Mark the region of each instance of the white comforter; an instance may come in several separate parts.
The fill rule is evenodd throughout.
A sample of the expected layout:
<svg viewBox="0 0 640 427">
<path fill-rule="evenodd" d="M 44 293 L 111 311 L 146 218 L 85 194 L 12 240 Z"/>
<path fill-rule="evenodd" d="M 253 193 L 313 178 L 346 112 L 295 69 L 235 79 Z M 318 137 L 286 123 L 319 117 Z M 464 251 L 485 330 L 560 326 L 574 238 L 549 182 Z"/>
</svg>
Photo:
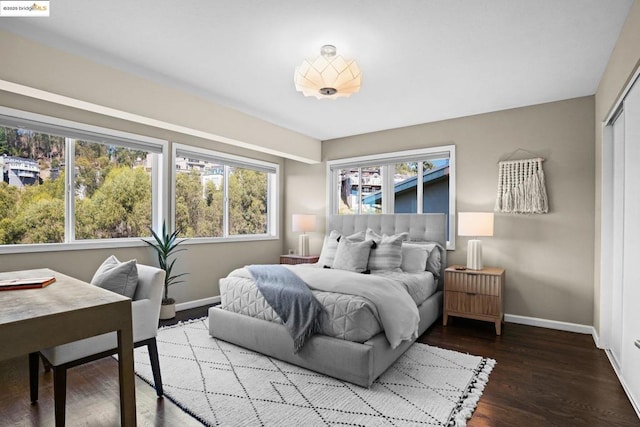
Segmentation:
<svg viewBox="0 0 640 427">
<path fill-rule="evenodd" d="M 386 336 L 392 348 L 396 348 L 403 340 L 411 340 L 417 338 L 419 321 L 419 315 L 417 307 L 412 298 L 402 284 L 394 280 L 376 275 L 367 275 L 341 270 L 333 269 L 315 268 L 308 265 L 287 265 L 287 267 L 301 278 L 310 288 L 330 292 L 358 295 L 368 299 L 375 305 L 375 314 L 383 328 Z M 229 276 L 236 276 L 252 279 L 251 275 L 247 269 L 243 268 L 232 271 Z"/>
</svg>

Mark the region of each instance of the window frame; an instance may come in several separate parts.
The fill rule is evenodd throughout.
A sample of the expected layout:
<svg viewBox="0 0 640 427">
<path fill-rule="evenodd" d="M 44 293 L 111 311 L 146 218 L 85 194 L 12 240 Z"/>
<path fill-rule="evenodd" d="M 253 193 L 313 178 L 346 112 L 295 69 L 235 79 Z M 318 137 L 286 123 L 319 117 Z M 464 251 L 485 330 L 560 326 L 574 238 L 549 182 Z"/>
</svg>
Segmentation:
<svg viewBox="0 0 640 427">
<path fill-rule="evenodd" d="M 394 198 L 387 196 L 394 191 L 393 173 L 390 173 L 390 168 L 401 162 L 416 162 L 420 163 L 425 160 L 436 159 L 440 156 L 449 158 L 449 204 L 447 250 L 455 250 L 456 224 L 456 180 L 455 176 L 456 164 L 455 145 L 447 145 L 432 147 L 345 158 L 326 161 L 327 192 L 326 196 L 327 216 L 338 214 L 338 200 L 339 196 L 334 190 L 338 187 L 339 169 L 373 166 L 377 163 L 385 170 L 381 172 L 383 177 L 382 188 L 382 214 L 394 214 Z M 417 185 L 417 213 L 422 213 L 423 205 L 423 194 L 421 185 Z"/>
<path fill-rule="evenodd" d="M 112 144 L 124 147 L 148 150 L 158 155 L 153 155 L 152 188 L 152 215 L 151 222 L 154 230 L 159 230 L 166 213 L 167 187 L 165 183 L 166 169 L 169 161 L 167 141 L 137 134 L 77 122 L 0 106 L 0 122 L 7 125 L 58 136 L 65 138 L 65 171 L 75 170 L 75 139 L 102 144 Z M 0 245 L 0 254 L 80 250 L 99 248 L 113 248 L 143 246 L 142 239 L 150 236 L 98 239 L 75 240 L 75 182 L 73 174 L 65 173 L 65 195 L 64 242 L 56 243 L 43 243 Z"/>
<path fill-rule="evenodd" d="M 170 214 L 172 229 L 175 229 L 176 219 L 176 161 L 177 157 L 190 157 L 202 160 L 216 162 L 222 164 L 224 168 L 223 223 L 223 235 L 218 237 L 190 237 L 184 244 L 212 243 L 236 241 L 273 240 L 279 239 L 279 192 L 280 164 L 234 155 L 213 150 L 184 144 L 172 141 L 171 170 L 170 184 L 171 192 L 171 205 Z M 229 235 L 229 201 L 228 197 L 229 171 L 231 167 L 235 167 L 259 170 L 269 173 L 267 180 L 267 232 L 263 234 L 247 234 Z"/>
</svg>

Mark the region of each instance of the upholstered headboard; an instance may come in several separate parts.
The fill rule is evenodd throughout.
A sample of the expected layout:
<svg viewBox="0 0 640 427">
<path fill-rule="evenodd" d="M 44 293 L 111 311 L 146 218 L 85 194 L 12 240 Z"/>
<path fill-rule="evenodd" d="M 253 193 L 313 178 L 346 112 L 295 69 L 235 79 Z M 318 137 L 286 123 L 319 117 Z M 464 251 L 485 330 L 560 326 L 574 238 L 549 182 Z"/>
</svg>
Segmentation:
<svg viewBox="0 0 640 427">
<path fill-rule="evenodd" d="M 428 214 L 390 214 L 368 215 L 334 215 L 328 217 L 326 233 L 330 233 L 333 229 L 344 235 L 348 235 L 370 228 L 380 234 L 391 235 L 408 231 L 410 241 L 426 241 L 439 243 L 442 247 L 442 266 L 441 277 L 444 277 L 444 269 L 446 265 L 447 220 L 445 213 L 430 213 Z"/>
</svg>

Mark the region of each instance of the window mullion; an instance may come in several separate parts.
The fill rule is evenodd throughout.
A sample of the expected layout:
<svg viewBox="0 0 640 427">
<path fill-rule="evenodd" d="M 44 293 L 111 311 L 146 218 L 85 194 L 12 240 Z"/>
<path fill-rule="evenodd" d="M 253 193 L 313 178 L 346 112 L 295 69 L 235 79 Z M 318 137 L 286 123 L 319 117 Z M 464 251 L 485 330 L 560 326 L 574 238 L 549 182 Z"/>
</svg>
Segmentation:
<svg viewBox="0 0 640 427">
<path fill-rule="evenodd" d="M 223 237 L 229 237 L 229 183 L 230 168 L 228 165 L 224 165 L 223 169 L 224 173 L 223 200 Z"/>
<path fill-rule="evenodd" d="M 363 203 L 362 196 L 362 169 L 360 166 L 358 169 L 358 214 L 362 214 L 362 201 Z"/>
<path fill-rule="evenodd" d="M 423 194 L 424 182 L 423 184 L 424 176 L 424 169 L 423 165 L 425 160 L 419 160 L 417 164 L 416 190 L 417 190 L 416 198 L 417 202 L 417 213 L 422 214 L 424 209 Z"/>
<path fill-rule="evenodd" d="M 152 188 L 152 194 L 155 195 L 155 203 L 152 201 L 152 213 L 151 228 L 154 230 L 159 230 L 162 222 L 166 217 L 163 213 L 163 211 L 165 196 L 164 192 L 162 188 L 161 179 L 164 169 L 162 164 L 160 155 L 153 153 L 151 158 L 152 166 L 151 182 Z M 172 229 L 175 229 L 175 223 L 174 223 Z"/>
<path fill-rule="evenodd" d="M 382 186 L 381 191 L 382 209 L 382 213 L 393 213 L 394 211 L 395 200 L 394 187 L 393 178 L 394 180 L 394 174 L 391 172 L 395 165 L 385 165 L 380 167 L 380 171 L 382 174 Z"/>
<path fill-rule="evenodd" d="M 65 215 L 64 219 L 65 227 L 65 242 L 67 243 L 75 241 L 75 139 L 69 138 L 65 138 L 65 150 L 66 154 L 65 171 Z"/>
</svg>

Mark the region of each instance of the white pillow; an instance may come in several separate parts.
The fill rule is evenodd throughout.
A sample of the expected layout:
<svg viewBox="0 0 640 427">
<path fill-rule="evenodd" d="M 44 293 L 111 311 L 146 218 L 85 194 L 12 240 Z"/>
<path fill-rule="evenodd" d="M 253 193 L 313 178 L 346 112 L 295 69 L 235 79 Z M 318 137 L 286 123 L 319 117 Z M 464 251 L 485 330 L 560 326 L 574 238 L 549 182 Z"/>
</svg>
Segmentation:
<svg viewBox="0 0 640 427">
<path fill-rule="evenodd" d="M 402 244 L 402 257 L 401 268 L 404 272 L 413 273 L 418 273 L 426 271 L 428 257 L 435 246 L 435 244 L 420 244 L 404 242 Z"/>
<path fill-rule="evenodd" d="M 389 236 L 385 234 L 381 236 L 371 229 L 367 229 L 365 237 L 366 240 L 374 240 L 377 246 L 372 249 L 369 256 L 368 269 L 373 270 L 394 270 L 400 268 L 402 263 L 402 246 L 408 235 L 406 232 Z"/>
<path fill-rule="evenodd" d="M 329 235 L 325 237 L 321 254 L 319 258 L 318 263 L 322 266 L 332 267 L 335 259 L 336 253 L 338 246 L 338 241 L 341 240 L 342 235 L 336 230 L 332 230 Z M 364 241 L 365 236 L 365 232 L 361 231 L 353 234 L 346 238 L 353 241 Z"/>
<path fill-rule="evenodd" d="M 367 270 L 367 266 L 370 252 L 374 243 L 373 240 L 367 240 L 360 242 L 352 240 L 348 238 L 342 238 L 339 242 L 332 268 L 356 272 L 361 273 Z"/>
</svg>

